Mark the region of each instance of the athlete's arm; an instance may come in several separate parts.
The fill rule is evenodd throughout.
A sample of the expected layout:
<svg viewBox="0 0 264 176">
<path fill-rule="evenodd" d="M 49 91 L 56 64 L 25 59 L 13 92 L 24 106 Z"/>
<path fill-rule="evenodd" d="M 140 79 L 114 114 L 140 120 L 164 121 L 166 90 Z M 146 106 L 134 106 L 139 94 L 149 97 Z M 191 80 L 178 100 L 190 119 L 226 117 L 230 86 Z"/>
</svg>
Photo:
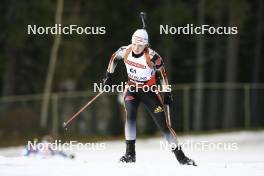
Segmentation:
<svg viewBox="0 0 264 176">
<path fill-rule="evenodd" d="M 107 78 L 103 79 L 103 84 L 106 85 L 110 85 L 112 83 L 111 78 L 119 61 L 123 59 L 123 57 L 126 47 L 122 47 L 120 48 L 111 56 L 108 66 L 106 73 L 106 77 Z"/>
<path fill-rule="evenodd" d="M 156 77 L 160 83 L 163 88 L 164 94 L 164 104 L 168 104 L 170 105 L 172 103 L 173 99 L 171 92 L 171 88 L 169 84 L 168 79 L 165 68 L 164 63 L 161 57 L 156 53 L 153 57 L 152 60 L 153 64 L 154 63 L 156 71 Z"/>
<path fill-rule="evenodd" d="M 168 84 L 168 80 L 166 72 L 164 65 L 164 63 L 161 57 L 156 53 L 155 53 L 152 58 L 151 60 L 155 67 L 156 73 L 157 76 L 156 76 L 161 85 L 163 85 L 167 86 Z"/>
<path fill-rule="evenodd" d="M 107 72 L 110 73 L 114 73 L 114 71 L 116 67 L 119 62 L 119 61 L 123 59 L 124 53 L 126 49 L 126 47 L 122 47 L 120 48 L 112 55 L 108 65 Z"/>
</svg>

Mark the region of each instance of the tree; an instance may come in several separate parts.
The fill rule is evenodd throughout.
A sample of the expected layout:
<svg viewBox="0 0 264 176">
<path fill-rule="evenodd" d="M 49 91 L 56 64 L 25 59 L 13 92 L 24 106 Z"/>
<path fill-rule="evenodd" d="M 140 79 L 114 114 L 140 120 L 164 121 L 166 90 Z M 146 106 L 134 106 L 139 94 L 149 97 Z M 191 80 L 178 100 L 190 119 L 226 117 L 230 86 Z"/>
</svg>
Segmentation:
<svg viewBox="0 0 264 176">
<path fill-rule="evenodd" d="M 194 112 L 193 110 L 194 116 L 194 120 L 193 122 L 194 130 L 201 130 L 202 128 L 203 107 L 204 99 L 204 92 L 202 88 L 204 80 L 204 71 L 205 53 L 204 55 L 205 50 L 204 37 L 203 35 L 198 35 L 197 42 L 197 54 L 196 67 L 195 82 L 196 84 L 194 98 Z M 205 20 L 205 0 L 199 0 L 198 7 L 198 25 L 200 26 L 204 24 Z"/>
<path fill-rule="evenodd" d="M 228 38 L 226 51 L 227 49 L 226 62 L 226 70 L 225 79 L 227 83 L 233 83 L 237 81 L 238 67 L 238 62 L 239 40 L 239 34 L 237 35 L 229 35 Z M 231 87 L 226 87 L 225 91 L 224 100 L 224 113 L 223 120 L 222 124 L 224 128 L 227 128 L 234 127 L 236 118 L 236 114 L 235 113 L 237 109 L 236 102 L 236 94 L 237 94 L 236 90 L 229 88 Z M 241 1 L 235 0 L 230 0 L 227 5 L 228 9 L 228 26 L 235 26 L 239 28 L 240 31 L 245 21 L 245 16 L 247 7 L 247 3 L 245 0 Z"/>
<path fill-rule="evenodd" d="M 54 41 L 51 52 L 49 66 L 47 74 L 45 86 L 44 90 L 43 99 L 41 110 L 41 120 L 40 124 L 42 128 L 45 128 L 47 125 L 48 112 L 49 108 L 49 103 L 50 97 L 52 90 L 52 84 L 54 76 L 56 65 L 58 53 L 59 48 L 61 40 L 61 36 L 60 34 L 56 34 L 54 40 Z M 57 8 L 55 16 L 55 22 L 56 24 L 60 24 L 62 23 L 62 19 L 63 5 L 64 0 L 57 0 Z"/>
<path fill-rule="evenodd" d="M 253 76 L 252 81 L 253 83 L 257 83 L 259 82 L 261 61 L 261 54 L 263 43 L 262 39 L 263 35 L 263 2 L 262 0 L 258 0 L 258 4 L 257 19 L 256 37 L 256 41 L 255 54 L 253 66 Z M 257 119 L 257 107 L 258 95 L 257 90 L 254 89 L 252 93 L 252 119 Z"/>
</svg>

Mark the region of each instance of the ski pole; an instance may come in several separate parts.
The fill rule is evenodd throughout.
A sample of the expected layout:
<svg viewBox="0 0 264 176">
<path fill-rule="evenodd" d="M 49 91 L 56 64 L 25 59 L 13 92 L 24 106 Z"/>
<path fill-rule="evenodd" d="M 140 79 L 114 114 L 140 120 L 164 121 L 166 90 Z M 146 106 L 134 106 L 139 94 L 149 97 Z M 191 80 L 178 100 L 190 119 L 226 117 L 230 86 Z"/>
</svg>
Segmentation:
<svg viewBox="0 0 264 176">
<path fill-rule="evenodd" d="M 170 106 L 168 105 L 166 105 L 167 115 L 168 123 L 171 127 L 171 123 L 170 112 Z"/>
<path fill-rule="evenodd" d="M 104 91 L 100 92 L 90 100 L 85 104 L 87 105 L 85 105 L 76 113 L 70 118 L 65 122 L 63 124 L 63 128 L 64 128 L 68 129 L 66 127 L 76 118 L 77 118 L 80 113 L 85 109 L 95 100 L 103 93 L 103 92 Z"/>
</svg>

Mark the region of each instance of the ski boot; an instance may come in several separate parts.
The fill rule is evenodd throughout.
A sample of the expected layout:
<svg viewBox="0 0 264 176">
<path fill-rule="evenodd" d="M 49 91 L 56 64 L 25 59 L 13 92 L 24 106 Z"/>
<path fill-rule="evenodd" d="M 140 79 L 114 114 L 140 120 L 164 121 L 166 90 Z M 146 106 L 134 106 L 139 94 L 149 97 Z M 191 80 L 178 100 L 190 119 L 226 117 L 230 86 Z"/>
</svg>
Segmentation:
<svg viewBox="0 0 264 176">
<path fill-rule="evenodd" d="M 126 143 L 126 151 L 125 155 L 121 157 L 119 161 L 123 163 L 135 163 L 136 161 L 135 145 L 135 140 L 127 140 Z"/>
<path fill-rule="evenodd" d="M 191 159 L 190 159 L 187 157 L 186 157 L 181 148 L 181 146 L 178 146 L 178 147 L 172 150 L 172 151 L 175 155 L 179 163 L 183 165 L 190 165 L 197 166 L 195 162 Z"/>
</svg>

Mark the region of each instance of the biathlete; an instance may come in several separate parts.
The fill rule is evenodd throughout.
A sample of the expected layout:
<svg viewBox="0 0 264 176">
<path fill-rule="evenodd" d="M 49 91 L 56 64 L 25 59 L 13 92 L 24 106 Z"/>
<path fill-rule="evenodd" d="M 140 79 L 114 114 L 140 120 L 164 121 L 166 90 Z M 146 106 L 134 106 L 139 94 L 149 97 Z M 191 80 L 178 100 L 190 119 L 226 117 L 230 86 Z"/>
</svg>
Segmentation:
<svg viewBox="0 0 264 176">
<path fill-rule="evenodd" d="M 106 73 L 106 78 L 102 80 L 104 85 L 112 85 L 113 81 L 113 74 L 117 64 L 122 60 L 125 64 L 128 77 L 128 81 L 124 93 L 124 103 L 126 112 L 125 127 L 126 150 L 125 155 L 120 158 L 120 162 L 130 163 L 136 161 L 135 143 L 136 141 L 136 124 L 137 112 L 140 101 L 144 104 L 151 115 L 154 121 L 166 139 L 170 146 L 176 146 L 172 150 L 180 164 L 189 165 L 196 165 L 193 160 L 185 156 L 181 148 L 178 144 L 176 134 L 170 125 L 169 121 L 164 110 L 166 106 L 171 104 L 173 100 L 171 92 L 164 92 L 164 98 L 162 98 L 157 90 L 149 89 L 149 91 L 144 91 L 142 87 L 146 86 L 150 87 L 158 84 L 168 86 L 168 81 L 163 61 L 159 54 L 149 47 L 148 34 L 145 29 L 137 29 L 132 36 L 131 44 L 120 48 L 112 55 Z"/>
</svg>

